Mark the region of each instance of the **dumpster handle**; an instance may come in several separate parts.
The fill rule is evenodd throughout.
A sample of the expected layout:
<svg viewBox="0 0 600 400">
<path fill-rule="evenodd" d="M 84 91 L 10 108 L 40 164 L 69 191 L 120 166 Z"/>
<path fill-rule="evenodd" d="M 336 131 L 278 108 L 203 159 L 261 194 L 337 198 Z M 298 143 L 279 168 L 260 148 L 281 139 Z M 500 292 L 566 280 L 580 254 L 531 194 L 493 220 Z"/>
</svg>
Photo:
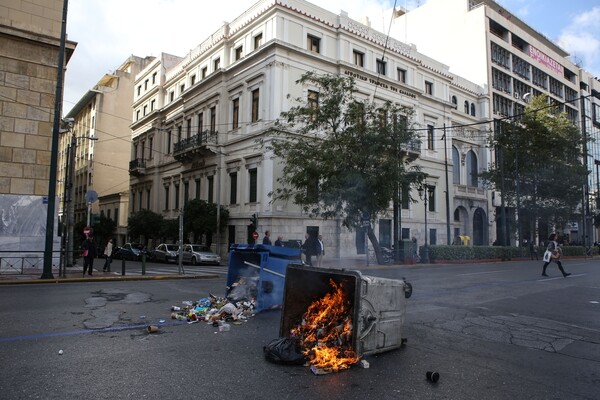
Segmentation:
<svg viewBox="0 0 600 400">
<path fill-rule="evenodd" d="M 272 270 L 266 268 L 262 268 L 264 271 L 281 277 L 285 278 L 285 275 Z M 245 264 L 260 270 L 261 268 L 260 266 L 246 261 L 244 261 L 244 265 Z"/>
</svg>

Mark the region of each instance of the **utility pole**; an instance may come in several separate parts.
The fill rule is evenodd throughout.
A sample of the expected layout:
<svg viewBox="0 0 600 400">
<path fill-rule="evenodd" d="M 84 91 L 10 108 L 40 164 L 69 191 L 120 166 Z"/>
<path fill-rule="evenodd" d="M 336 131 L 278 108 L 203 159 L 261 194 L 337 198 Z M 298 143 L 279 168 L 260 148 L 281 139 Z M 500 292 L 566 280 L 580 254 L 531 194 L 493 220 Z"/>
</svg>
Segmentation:
<svg viewBox="0 0 600 400">
<path fill-rule="evenodd" d="M 51 143 L 49 181 L 48 188 L 47 211 L 44 257 L 43 268 L 41 279 L 53 279 L 52 269 L 53 251 L 54 222 L 56 202 L 56 186 L 58 142 L 58 138 L 60 127 L 60 117 L 62 109 L 61 105 L 62 101 L 64 70 L 64 59 L 66 36 L 66 25 L 68 5 L 68 0 L 63 0 L 63 9 L 57 73 L 52 138 Z"/>
</svg>

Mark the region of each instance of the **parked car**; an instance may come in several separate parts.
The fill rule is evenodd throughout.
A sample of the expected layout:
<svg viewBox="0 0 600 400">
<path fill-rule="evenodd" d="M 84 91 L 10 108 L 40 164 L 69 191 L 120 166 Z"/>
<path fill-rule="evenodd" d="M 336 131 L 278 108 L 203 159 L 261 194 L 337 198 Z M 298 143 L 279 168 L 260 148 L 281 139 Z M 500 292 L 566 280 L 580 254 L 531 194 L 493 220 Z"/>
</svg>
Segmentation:
<svg viewBox="0 0 600 400">
<path fill-rule="evenodd" d="M 178 258 L 179 245 L 175 244 L 163 244 L 158 245 L 156 249 L 153 252 L 153 259 L 158 262 L 177 262 Z"/>
<path fill-rule="evenodd" d="M 194 244 L 188 244 L 184 245 L 183 252 L 183 263 L 191 263 L 192 265 L 203 264 L 209 264 L 220 265 L 221 257 L 216 254 L 210 250 L 211 249 L 204 245 Z"/>
<path fill-rule="evenodd" d="M 118 247 L 114 253 L 113 259 L 123 259 L 127 260 L 142 261 L 142 253 L 148 254 L 144 246 L 140 244 L 134 243 L 125 243 L 122 247 Z"/>
</svg>

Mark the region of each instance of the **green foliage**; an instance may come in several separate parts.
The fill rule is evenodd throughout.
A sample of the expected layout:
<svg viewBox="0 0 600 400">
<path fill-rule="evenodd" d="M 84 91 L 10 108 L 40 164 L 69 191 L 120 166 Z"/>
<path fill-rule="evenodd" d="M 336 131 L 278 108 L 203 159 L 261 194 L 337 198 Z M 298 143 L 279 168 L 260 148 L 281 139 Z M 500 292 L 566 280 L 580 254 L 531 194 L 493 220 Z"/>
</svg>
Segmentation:
<svg viewBox="0 0 600 400">
<path fill-rule="evenodd" d="M 273 200 L 292 201 L 300 206 L 309 215 L 324 218 L 342 218 L 344 225 L 350 229 L 359 226 L 362 213 L 367 212 L 371 220 L 375 221 L 379 214 L 387 210 L 401 185 L 412 186 L 419 184 L 425 177 L 417 165 L 412 165 L 406 149 L 420 146 L 417 134 L 412 126 L 413 110 L 390 102 L 376 104 L 360 100 L 356 95 L 356 87 L 353 78 L 334 75 L 318 75 L 313 72 L 307 72 L 296 83 L 319 93 L 317 103 L 313 92 L 306 98 L 292 99 L 297 105 L 282 113 L 270 136 L 263 139 L 263 143 L 282 163 L 282 176 L 277 180 L 279 185 L 270 195 Z"/>
<path fill-rule="evenodd" d="M 179 239 L 179 219 L 165 219 L 163 223 L 160 236 L 166 242 L 177 242 Z"/>
<path fill-rule="evenodd" d="M 102 214 L 99 215 L 98 223 L 93 226 L 93 231 L 94 239 L 98 245 L 102 245 L 112 238 L 116 230 L 116 223 L 112 219 L 108 218 Z"/>
<path fill-rule="evenodd" d="M 565 113 L 556 113 L 555 108 L 548 105 L 548 98 L 544 95 L 533 98 L 526 108 L 524 113 L 515 121 L 499 121 L 489 139 L 491 146 L 496 149 L 496 162 L 489 166 L 489 170 L 480 175 L 488 184 L 500 190 L 502 181 L 502 173 L 504 177 L 504 196 L 507 206 L 515 206 L 518 190 L 522 208 L 531 216 L 530 223 L 534 227 L 536 218 L 541 218 L 561 228 L 574 214 L 581 201 L 583 183 L 587 177 L 588 172 L 582 164 L 581 156 L 584 143 L 579 129 L 567 118 Z"/>
<path fill-rule="evenodd" d="M 206 235 L 206 245 L 210 246 L 212 242 L 212 236 L 217 230 L 217 205 L 214 203 L 210 203 L 204 200 L 194 199 L 187 202 L 184 207 L 184 236 L 186 239 L 191 232 L 197 242 L 203 235 Z M 221 206 L 219 211 L 220 231 L 223 232 L 228 225 L 229 217 L 229 210 Z"/>
<path fill-rule="evenodd" d="M 128 234 L 133 242 L 138 242 L 140 237 L 144 237 L 146 240 L 151 239 L 159 239 L 161 231 L 164 221 L 164 217 L 160 214 L 154 212 L 150 210 L 141 210 L 131 215 L 128 219 Z"/>
</svg>

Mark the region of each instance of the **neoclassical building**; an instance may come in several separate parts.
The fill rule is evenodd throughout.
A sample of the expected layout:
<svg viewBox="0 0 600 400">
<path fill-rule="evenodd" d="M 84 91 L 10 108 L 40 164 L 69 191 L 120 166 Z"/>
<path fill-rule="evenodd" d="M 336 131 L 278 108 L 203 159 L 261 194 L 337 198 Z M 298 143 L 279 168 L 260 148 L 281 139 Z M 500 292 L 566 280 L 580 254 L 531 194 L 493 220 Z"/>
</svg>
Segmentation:
<svg viewBox="0 0 600 400">
<path fill-rule="evenodd" d="M 267 194 L 275 189 L 281 173 L 280 162 L 257 145 L 257 141 L 291 105 L 289 98 L 301 97 L 307 99 L 317 88 L 295 84 L 305 71 L 352 76 L 358 84 L 358 97 L 380 103 L 388 100 L 413 107 L 422 145 L 411 150 L 427 175 L 427 183 L 432 189 L 427 199 L 427 210 L 415 189 L 411 195 L 418 203 L 403 202 L 401 216 L 401 238 L 415 238 L 423 245 L 426 234 L 429 244 L 448 244 L 458 235 L 467 235 L 473 245 L 487 245 L 495 239 L 490 206 L 491 196 L 474 176 L 488 165 L 491 157 L 485 145 L 489 124 L 485 124 L 490 113 L 489 90 L 449 72 L 449 67 L 417 51 L 415 46 L 405 44 L 371 28 L 368 21 L 360 22 L 350 19 L 346 13 L 335 14 L 301 0 L 262 0 L 232 22 L 224 24 L 183 58 L 163 53 L 136 76 L 132 114 L 132 148 L 130 165 L 130 212 L 149 209 L 172 219 L 177 218 L 186 200 L 197 198 L 213 202 L 230 210 L 229 228 L 212 239 L 219 253 L 225 256 L 228 244 L 252 242 L 249 226 L 251 215 L 258 214 L 260 237 L 266 229 L 289 240 L 302 240 L 308 231 L 323 234 L 327 257 L 351 256 L 364 252 L 364 232 L 343 229 L 340 221 L 311 219 L 295 204 L 271 201 Z M 391 246 L 393 236 L 392 205 L 388 213 L 378 219 L 375 230 L 382 245 Z"/>
</svg>

